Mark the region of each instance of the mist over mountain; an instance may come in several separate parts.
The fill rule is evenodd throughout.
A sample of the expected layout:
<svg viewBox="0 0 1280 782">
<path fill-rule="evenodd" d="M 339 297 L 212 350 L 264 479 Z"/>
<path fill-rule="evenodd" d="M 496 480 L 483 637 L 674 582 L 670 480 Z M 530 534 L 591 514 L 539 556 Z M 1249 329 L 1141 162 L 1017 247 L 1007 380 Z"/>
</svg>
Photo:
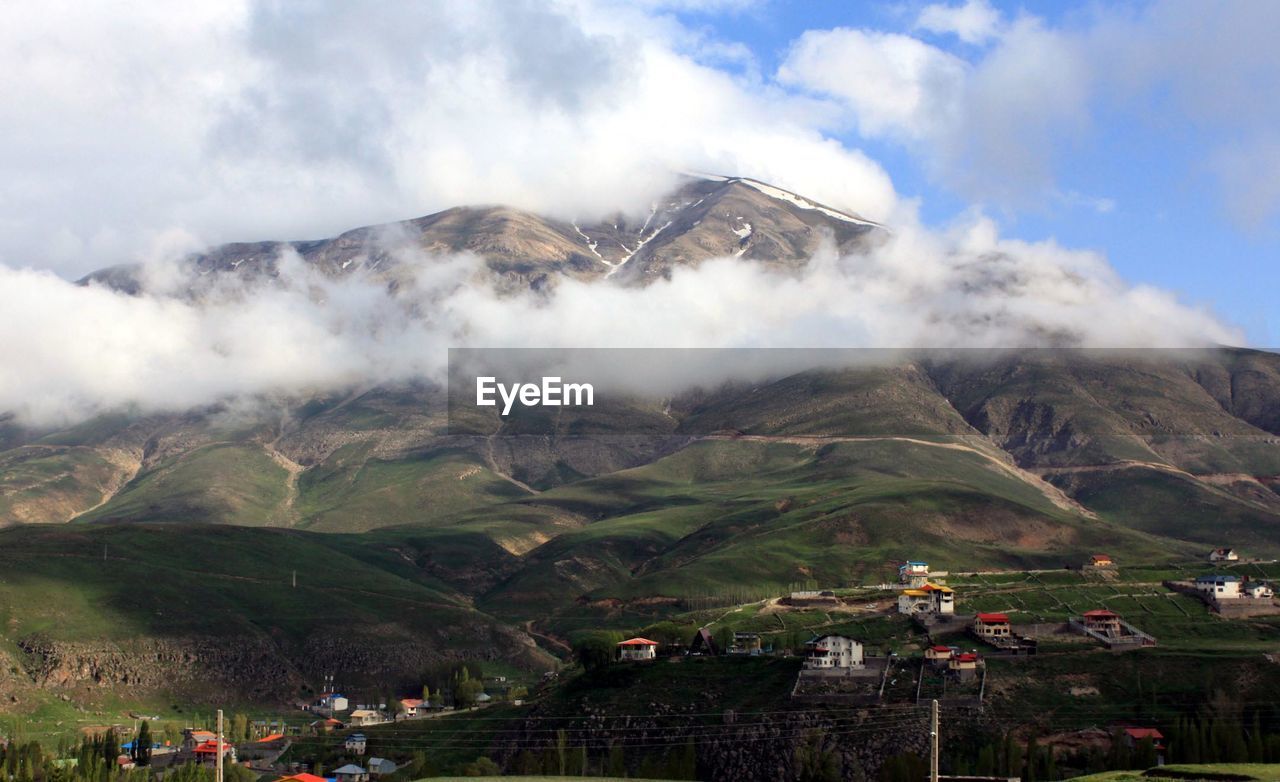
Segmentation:
<svg viewBox="0 0 1280 782">
<path fill-rule="evenodd" d="M 1241 342 L 1238 330 L 1156 288 L 1127 284 L 1095 253 L 998 238 L 992 224 L 981 218 L 943 234 L 913 225 L 885 226 L 753 179 L 696 177 L 651 205 L 647 213 L 579 224 L 503 207 L 462 207 L 400 223 L 357 229 L 325 240 L 232 244 L 93 273 L 76 285 L 46 272 L 0 268 L 0 329 L 29 336 L 0 345 L 0 407 L 25 425 L 65 424 L 105 410 L 173 411 L 241 398 L 290 398 L 394 382 L 442 382 L 448 347 L 1031 347 L 1188 347 Z"/>
</svg>

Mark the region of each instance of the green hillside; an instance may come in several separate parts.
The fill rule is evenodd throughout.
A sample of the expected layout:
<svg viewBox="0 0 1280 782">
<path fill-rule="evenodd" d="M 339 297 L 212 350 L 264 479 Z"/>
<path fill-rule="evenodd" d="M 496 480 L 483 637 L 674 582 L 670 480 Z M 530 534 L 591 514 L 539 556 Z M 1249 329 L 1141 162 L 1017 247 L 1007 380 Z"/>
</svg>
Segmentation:
<svg viewBox="0 0 1280 782">
<path fill-rule="evenodd" d="M 280 699 L 317 685 L 322 674 L 340 672 L 348 682 L 385 686 L 412 679 L 431 662 L 485 653 L 528 667 L 546 667 L 550 659 L 519 633 L 470 608 L 466 599 L 421 574 L 409 579 L 346 552 L 343 538 L 291 531 L 196 524 L 99 524 L 71 527 L 23 527 L 0 531 L 0 646 L 17 655 L 39 685 L 56 688 L 83 675 L 77 665 L 93 667 L 102 684 L 129 685 L 140 692 L 175 688 L 191 698 L 250 680 L 252 691 Z M 206 675 L 192 679 L 192 672 L 202 669 Z"/>
</svg>

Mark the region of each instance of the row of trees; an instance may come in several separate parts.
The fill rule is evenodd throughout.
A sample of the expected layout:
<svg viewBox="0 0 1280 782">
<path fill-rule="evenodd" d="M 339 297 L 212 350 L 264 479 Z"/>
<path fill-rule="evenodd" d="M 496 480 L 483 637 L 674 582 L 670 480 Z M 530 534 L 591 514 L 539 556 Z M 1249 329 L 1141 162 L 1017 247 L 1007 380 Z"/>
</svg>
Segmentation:
<svg viewBox="0 0 1280 782">
<path fill-rule="evenodd" d="M 592 776 L 625 777 L 629 775 L 630 760 L 624 747 L 619 744 L 612 745 L 606 752 L 593 754 L 584 746 L 570 746 L 565 731 L 559 730 L 554 745 L 538 750 L 527 749 L 518 754 L 512 762 L 510 771 L 518 775 Z M 635 775 L 641 778 L 673 780 L 697 780 L 697 752 L 693 740 L 689 739 L 686 743 L 664 750 L 650 750 L 639 753 L 634 765 Z"/>
<path fill-rule="evenodd" d="M 88 737 L 71 747 L 61 744 L 59 752 L 47 752 L 38 741 L 16 742 L 0 748 L 0 769 L 4 778 L 13 782 L 153 782 L 153 771 L 144 764 L 131 769 L 122 768 L 117 761 L 121 753 L 121 737 L 113 728 Z M 189 764 L 167 771 L 164 782 L 213 782 L 213 768 Z M 225 764 L 224 769 L 226 782 L 255 782 L 257 776 L 238 764 Z M 150 747 L 150 728 L 144 721 L 134 742 L 134 748 L 143 745 Z M 133 755 L 134 762 L 138 762 L 138 755 Z"/>
</svg>

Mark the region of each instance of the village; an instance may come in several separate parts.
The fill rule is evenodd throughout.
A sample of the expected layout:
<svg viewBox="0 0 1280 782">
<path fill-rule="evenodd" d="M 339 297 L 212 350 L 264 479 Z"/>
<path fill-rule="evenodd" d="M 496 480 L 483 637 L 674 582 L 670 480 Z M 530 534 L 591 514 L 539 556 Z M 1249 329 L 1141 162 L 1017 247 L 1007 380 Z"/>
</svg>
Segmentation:
<svg viewBox="0 0 1280 782">
<path fill-rule="evenodd" d="M 1265 564 L 1244 560 L 1231 548 L 1215 548 L 1199 563 L 1155 569 L 1125 565 L 1100 552 L 1062 571 L 947 572 L 915 558 L 894 563 L 894 582 L 860 587 L 798 589 L 764 601 L 711 612 L 711 619 L 685 634 L 663 623 L 610 641 L 605 654 L 589 657 L 577 646 L 575 662 L 585 667 L 653 669 L 661 680 L 664 665 L 702 666 L 753 660 L 791 664 L 790 708 L 927 709 L 930 703 L 981 714 L 1002 679 L 1031 660 L 1151 650 L 1163 643 L 1156 636 L 1177 636 L 1191 626 L 1227 638 L 1234 624 L 1280 614 Z M 478 666 L 459 665 L 410 694 L 393 697 L 348 697 L 328 675 L 317 695 L 295 702 L 292 717 L 253 721 L 228 735 L 207 724 L 140 745 L 143 735 L 121 745 L 115 764 L 122 773 L 143 765 L 160 776 L 190 766 L 212 769 L 219 761 L 260 782 L 364 782 L 415 779 L 430 767 L 430 758 L 398 738 L 409 725 L 433 723 L 499 706 L 510 708 L 540 703 L 572 668 L 519 682 L 500 674 L 484 675 Z M 1131 752 L 1141 744 L 1162 764 L 1169 744 L 1160 724 L 1133 718 L 1107 721 L 1091 728 L 1103 742 L 1126 741 Z"/>
</svg>

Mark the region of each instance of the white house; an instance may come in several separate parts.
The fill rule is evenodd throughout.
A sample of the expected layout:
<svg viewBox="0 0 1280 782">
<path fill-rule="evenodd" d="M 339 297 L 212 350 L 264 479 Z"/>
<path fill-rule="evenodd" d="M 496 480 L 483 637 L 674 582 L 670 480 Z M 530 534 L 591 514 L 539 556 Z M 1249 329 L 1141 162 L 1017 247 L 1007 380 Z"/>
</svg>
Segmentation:
<svg viewBox="0 0 1280 782">
<path fill-rule="evenodd" d="M 349 701 L 345 696 L 335 693 L 326 693 L 321 696 L 316 704 L 317 709 L 331 713 L 344 711 L 349 708 Z"/>
<path fill-rule="evenodd" d="M 914 588 L 921 586 L 926 582 L 929 576 L 929 567 L 927 563 L 919 561 L 909 561 L 899 566 L 898 570 L 900 582 Z"/>
<path fill-rule="evenodd" d="M 1241 597 L 1240 577 L 1232 575 L 1211 575 L 1195 578 L 1195 588 L 1201 592 L 1209 595 L 1219 600 L 1226 599 L 1236 599 Z"/>
<path fill-rule="evenodd" d="M 811 669 L 860 669 L 865 667 L 863 645 L 858 641 L 845 635 L 828 635 L 814 638 L 806 644 L 807 652 L 804 667 Z"/>
<path fill-rule="evenodd" d="M 656 652 L 659 645 L 657 642 L 638 637 L 623 641 L 617 644 L 619 660 L 652 660 L 656 658 Z"/>
<path fill-rule="evenodd" d="M 1244 590 L 1245 594 L 1250 598 L 1264 600 L 1271 600 L 1274 596 L 1274 591 L 1272 587 L 1264 582 L 1250 581 L 1245 585 Z"/>
<path fill-rule="evenodd" d="M 1211 562 L 1233 562 L 1239 560 L 1239 556 L 1233 549 L 1224 547 L 1225 548 L 1217 548 L 1210 552 L 1208 559 Z"/>
<path fill-rule="evenodd" d="M 358 709 L 351 712 L 348 718 L 349 724 L 353 726 L 363 726 L 379 724 L 386 721 L 379 712 L 371 709 Z"/>
<path fill-rule="evenodd" d="M 344 743 L 344 747 L 347 752 L 357 755 L 363 755 L 366 750 L 367 741 L 365 736 L 360 733 L 353 733 L 347 737 Z"/>
<path fill-rule="evenodd" d="M 935 584 L 926 581 L 921 587 L 905 589 L 900 595 L 898 602 L 898 610 L 900 614 L 922 614 L 926 613 L 945 614 L 954 614 L 954 590 L 948 587 Z"/>
</svg>

